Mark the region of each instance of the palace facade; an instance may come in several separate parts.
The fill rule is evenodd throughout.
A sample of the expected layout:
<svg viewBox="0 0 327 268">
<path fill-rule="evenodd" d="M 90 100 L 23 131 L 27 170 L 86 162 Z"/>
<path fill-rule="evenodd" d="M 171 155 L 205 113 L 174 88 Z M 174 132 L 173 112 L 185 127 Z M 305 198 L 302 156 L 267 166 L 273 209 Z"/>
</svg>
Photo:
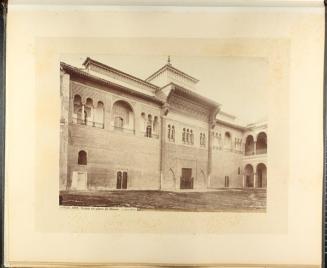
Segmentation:
<svg viewBox="0 0 327 268">
<path fill-rule="evenodd" d="M 61 107 L 60 130 L 60 190 L 156 190 L 179 191 L 183 190 L 204 191 L 225 188 L 267 188 L 267 122 L 244 125 L 238 123 L 237 118 L 222 111 L 220 104 L 200 94 L 197 88 L 198 80 L 176 68 L 168 60 L 167 64 L 144 80 L 87 57 L 83 64 L 83 68 L 77 67 L 61 62 L 60 67 L 60 85 Z"/>
</svg>

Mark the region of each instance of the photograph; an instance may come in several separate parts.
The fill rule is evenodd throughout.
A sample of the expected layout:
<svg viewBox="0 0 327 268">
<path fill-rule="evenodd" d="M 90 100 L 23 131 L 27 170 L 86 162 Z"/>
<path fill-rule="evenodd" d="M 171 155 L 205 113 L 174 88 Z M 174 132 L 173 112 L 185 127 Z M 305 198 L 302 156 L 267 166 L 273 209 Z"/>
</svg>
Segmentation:
<svg viewBox="0 0 327 268">
<path fill-rule="evenodd" d="M 99 56 L 87 57 L 66 56 L 60 63 L 60 86 L 61 106 L 60 129 L 60 182 L 59 205 L 66 206 L 125 208 L 140 210 L 163 210 L 199 212 L 204 211 L 234 211 L 265 212 L 266 206 L 268 172 L 267 163 L 267 140 L 268 126 L 266 106 L 265 75 L 253 72 L 255 64 L 248 60 L 226 57 L 200 58 L 170 56 L 160 57 L 123 56 Z M 244 77 L 232 82 L 235 72 Z M 252 76 L 261 75 L 256 85 Z M 223 99 L 226 99 L 229 110 L 225 110 Z"/>
</svg>

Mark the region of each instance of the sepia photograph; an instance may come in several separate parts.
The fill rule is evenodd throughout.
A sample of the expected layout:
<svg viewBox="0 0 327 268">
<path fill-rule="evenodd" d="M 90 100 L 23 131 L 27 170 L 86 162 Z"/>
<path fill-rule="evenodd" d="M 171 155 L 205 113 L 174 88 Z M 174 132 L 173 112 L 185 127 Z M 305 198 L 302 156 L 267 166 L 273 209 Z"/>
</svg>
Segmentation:
<svg viewBox="0 0 327 268">
<path fill-rule="evenodd" d="M 11 8 L 8 13 L 8 32 L 6 76 L 6 114 L 5 253 L 7 267 L 137 266 L 230 267 L 321 267 L 321 228 L 323 160 L 323 82 L 325 8 L 261 7 L 165 7 L 85 5 L 80 6 L 36 6 Z"/>
<path fill-rule="evenodd" d="M 266 80 L 265 72 L 258 67 L 266 63 L 230 57 L 215 57 L 211 58 L 170 56 L 163 57 L 119 56 L 104 55 L 92 57 L 67 56 L 60 63 L 60 85 L 61 107 L 60 130 L 60 182 L 59 205 L 66 206 L 125 208 L 141 210 L 204 211 L 242 211 L 265 212 L 266 207 L 268 171 L 267 162 L 267 146 L 268 134 Z M 236 82 L 231 74 L 239 76 Z"/>
</svg>

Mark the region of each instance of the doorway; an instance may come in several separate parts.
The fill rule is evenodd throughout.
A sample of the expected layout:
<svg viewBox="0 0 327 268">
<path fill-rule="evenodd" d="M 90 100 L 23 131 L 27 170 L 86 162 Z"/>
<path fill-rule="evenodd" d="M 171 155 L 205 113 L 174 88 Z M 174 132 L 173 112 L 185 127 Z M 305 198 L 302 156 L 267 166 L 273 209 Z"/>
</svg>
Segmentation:
<svg viewBox="0 0 327 268">
<path fill-rule="evenodd" d="M 180 189 L 193 189 L 193 180 L 194 180 L 192 176 L 192 169 L 190 168 L 182 168 L 182 174 L 180 184 Z"/>
<path fill-rule="evenodd" d="M 84 172 L 74 171 L 72 177 L 71 190 L 87 190 L 87 172 Z"/>
<path fill-rule="evenodd" d="M 117 174 L 117 180 L 116 189 L 127 189 L 127 183 L 128 177 L 127 172 L 118 171 Z"/>
</svg>

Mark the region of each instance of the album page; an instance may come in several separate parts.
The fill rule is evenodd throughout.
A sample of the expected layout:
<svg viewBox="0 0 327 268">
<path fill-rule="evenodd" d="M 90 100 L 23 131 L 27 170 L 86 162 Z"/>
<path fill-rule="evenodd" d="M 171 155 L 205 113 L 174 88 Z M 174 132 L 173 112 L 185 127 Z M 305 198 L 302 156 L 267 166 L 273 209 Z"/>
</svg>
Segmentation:
<svg viewBox="0 0 327 268">
<path fill-rule="evenodd" d="M 271 265 L 293 265 L 297 267 L 320 267 L 322 231 L 323 137 L 324 8 L 322 2 L 309 6 L 189 6 L 31 5 L 9 4 L 7 21 L 6 150 L 6 180 L 5 255 L 8 266 L 126 265 L 223 265 L 267 267 Z"/>
</svg>

